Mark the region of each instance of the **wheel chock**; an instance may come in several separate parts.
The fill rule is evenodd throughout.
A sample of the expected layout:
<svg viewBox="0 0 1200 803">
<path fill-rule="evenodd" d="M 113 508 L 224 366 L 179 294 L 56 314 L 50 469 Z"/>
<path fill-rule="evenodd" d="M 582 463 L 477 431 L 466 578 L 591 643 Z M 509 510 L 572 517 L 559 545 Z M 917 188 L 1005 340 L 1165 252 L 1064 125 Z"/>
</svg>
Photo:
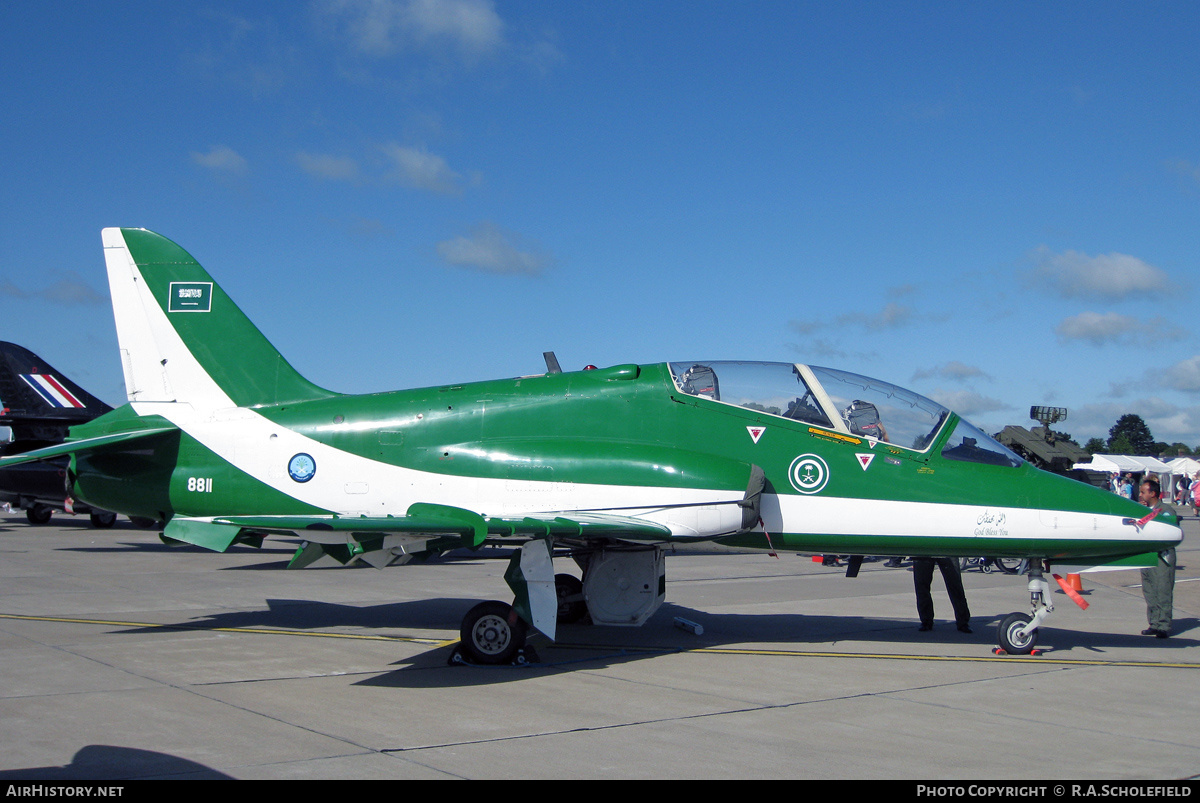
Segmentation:
<svg viewBox="0 0 1200 803">
<path fill-rule="evenodd" d="M 496 664 L 492 665 L 475 663 L 468 659 L 463 653 L 459 647 L 455 647 L 447 661 L 448 666 L 471 666 L 475 667 L 496 666 L 508 666 L 515 667 L 528 666 L 540 663 L 540 658 L 531 645 L 526 645 L 516 652 L 511 661 L 505 664 Z"/>
</svg>

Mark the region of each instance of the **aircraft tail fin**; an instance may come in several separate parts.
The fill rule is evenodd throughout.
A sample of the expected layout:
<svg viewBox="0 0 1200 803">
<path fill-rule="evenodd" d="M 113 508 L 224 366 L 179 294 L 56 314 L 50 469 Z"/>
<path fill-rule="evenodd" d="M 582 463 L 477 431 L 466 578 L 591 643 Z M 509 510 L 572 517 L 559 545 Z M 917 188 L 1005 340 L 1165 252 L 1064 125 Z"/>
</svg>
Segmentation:
<svg viewBox="0 0 1200 803">
<path fill-rule="evenodd" d="M 231 406 L 253 406 L 328 397 L 336 395 L 313 384 L 296 372 L 195 259 L 172 241 L 146 229 L 106 228 L 102 233 L 107 268 L 128 399 L 132 402 L 187 402 L 201 408 L 214 409 Z"/>
<path fill-rule="evenodd" d="M 10 426 L 15 440 L 62 441 L 69 426 L 84 423 L 109 411 L 111 407 L 89 393 L 33 352 L 14 343 L 0 341 L 0 426 Z"/>
</svg>

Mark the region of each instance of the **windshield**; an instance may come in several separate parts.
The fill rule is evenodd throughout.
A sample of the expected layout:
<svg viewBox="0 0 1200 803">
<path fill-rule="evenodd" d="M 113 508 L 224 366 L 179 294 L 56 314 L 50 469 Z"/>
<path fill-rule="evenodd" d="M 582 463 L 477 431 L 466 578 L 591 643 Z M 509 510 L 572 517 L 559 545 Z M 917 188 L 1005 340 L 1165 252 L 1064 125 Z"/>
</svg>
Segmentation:
<svg viewBox="0 0 1200 803">
<path fill-rule="evenodd" d="M 948 409 L 928 398 L 886 382 L 838 370 L 801 364 L 718 361 L 668 363 L 676 386 L 683 393 L 807 423 L 921 452 L 927 450 L 950 413 Z M 1021 459 L 967 422 L 960 420 L 943 453 L 946 458 L 1005 465 L 1020 465 Z"/>
<path fill-rule="evenodd" d="M 960 419 L 952 434 L 943 447 L 942 456 L 948 459 L 1015 467 L 1021 465 L 1023 459 L 1009 449 L 988 436 L 967 421 Z"/>
</svg>

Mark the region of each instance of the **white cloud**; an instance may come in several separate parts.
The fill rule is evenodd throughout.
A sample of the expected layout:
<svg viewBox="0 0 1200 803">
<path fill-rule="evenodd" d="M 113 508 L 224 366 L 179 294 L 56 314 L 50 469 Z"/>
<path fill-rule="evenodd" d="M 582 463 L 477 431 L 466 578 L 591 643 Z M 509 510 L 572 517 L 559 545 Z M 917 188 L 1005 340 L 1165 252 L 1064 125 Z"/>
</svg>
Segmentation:
<svg viewBox="0 0 1200 803">
<path fill-rule="evenodd" d="M 1156 342 L 1178 340 L 1186 334 L 1184 330 L 1161 317 L 1156 317 L 1144 323 L 1134 317 L 1113 312 L 1101 313 L 1089 311 L 1066 318 L 1055 329 L 1061 341 L 1084 340 L 1098 346 L 1110 343 L 1141 345 L 1152 345 Z"/>
<path fill-rule="evenodd" d="M 1132 297 L 1156 295 L 1170 290 L 1170 280 L 1164 271 L 1136 257 L 1118 253 L 1092 256 L 1069 250 L 1060 254 L 1054 254 L 1043 246 L 1033 256 L 1038 265 L 1034 272 L 1034 281 L 1048 286 L 1065 298 L 1081 298 L 1117 301 Z"/>
<path fill-rule="evenodd" d="M 970 366 L 957 361 L 952 361 L 943 365 L 930 369 L 917 370 L 913 376 L 914 380 L 938 377 L 961 381 L 978 378 L 990 380 L 992 378 L 976 366 Z"/>
<path fill-rule="evenodd" d="M 445 195 L 460 193 L 461 176 L 449 168 L 444 159 L 421 148 L 403 146 L 393 143 L 381 147 L 395 168 L 388 176 L 406 186 Z"/>
<path fill-rule="evenodd" d="M 1200 354 L 1177 363 L 1166 370 L 1161 377 L 1161 381 L 1164 386 L 1177 390 L 1188 392 L 1200 392 Z"/>
<path fill-rule="evenodd" d="M 248 165 L 247 160 L 235 151 L 227 146 L 213 146 L 206 154 L 194 151 L 190 153 L 191 158 L 194 163 L 212 171 L 228 174 L 241 175 L 247 171 Z"/>
<path fill-rule="evenodd" d="M 1107 438 L 1110 430 L 1122 415 L 1133 413 L 1143 418 L 1155 440 L 1170 443 L 1179 441 L 1195 447 L 1196 434 L 1200 429 L 1200 405 L 1176 405 L 1159 397 L 1146 397 L 1122 399 L 1118 401 L 1102 401 L 1070 408 L 1070 429 L 1080 443 L 1091 437 Z"/>
<path fill-rule="evenodd" d="M 1072 340 L 1079 339 L 1086 340 L 1096 345 L 1118 340 L 1127 333 L 1136 329 L 1139 324 L 1135 318 L 1113 312 L 1099 313 L 1087 311 L 1065 319 L 1055 328 L 1060 340 Z"/>
<path fill-rule="evenodd" d="M 356 161 L 348 157 L 340 157 L 302 152 L 298 152 L 295 159 L 303 171 L 315 177 L 329 180 L 354 181 L 359 178 L 359 168 Z"/>
<path fill-rule="evenodd" d="M 62 305 L 86 305 L 107 303 L 107 297 L 98 292 L 79 275 L 71 271 L 68 271 L 51 286 L 38 290 L 29 290 L 18 286 L 7 280 L 0 280 L 0 294 L 18 299 L 36 299 Z"/>
<path fill-rule="evenodd" d="M 879 313 L 872 314 L 860 313 L 852 313 L 840 316 L 836 321 L 840 324 L 858 324 L 870 330 L 890 329 L 906 325 L 912 318 L 913 312 L 910 307 L 889 301 Z"/>
<path fill-rule="evenodd" d="M 469 236 L 461 236 L 438 243 L 437 248 L 439 254 L 448 264 L 498 274 L 521 274 L 535 276 L 542 274 L 552 263 L 552 259 L 535 246 L 525 246 L 517 235 L 504 231 L 493 223 L 486 221 L 477 226 Z"/>
<path fill-rule="evenodd" d="M 950 391 L 944 391 L 939 389 L 930 394 L 930 398 L 966 418 L 970 419 L 974 416 L 986 413 L 1012 409 L 1010 405 L 1003 401 L 987 397 L 970 390 Z"/>
<path fill-rule="evenodd" d="M 320 4 L 327 16 L 341 29 L 339 33 L 361 52 L 373 56 L 386 56 L 416 46 L 435 49 L 447 45 L 465 58 L 472 59 L 494 52 L 504 45 L 505 27 L 491 0 L 327 0 Z"/>
<path fill-rule="evenodd" d="M 914 312 L 911 307 L 893 302 L 889 302 L 877 313 L 856 312 L 840 315 L 833 322 L 791 320 L 788 327 L 800 334 L 809 335 L 826 328 L 852 326 L 874 331 L 901 327 L 906 325 L 913 320 Z"/>
</svg>

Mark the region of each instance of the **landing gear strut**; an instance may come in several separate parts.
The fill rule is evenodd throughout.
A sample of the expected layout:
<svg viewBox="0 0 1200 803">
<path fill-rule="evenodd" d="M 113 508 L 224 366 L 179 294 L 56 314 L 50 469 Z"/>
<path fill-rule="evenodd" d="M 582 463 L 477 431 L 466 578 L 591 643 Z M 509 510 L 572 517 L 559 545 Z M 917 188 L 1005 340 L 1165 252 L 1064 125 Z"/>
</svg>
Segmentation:
<svg viewBox="0 0 1200 803">
<path fill-rule="evenodd" d="M 556 594 L 558 601 L 557 620 L 558 624 L 573 624 L 583 619 L 588 613 L 582 581 L 570 574 L 561 573 L 554 576 Z"/>
<path fill-rule="evenodd" d="M 1032 616 L 1020 613 L 1013 613 L 1004 618 L 998 628 L 998 640 L 999 648 L 1008 654 L 1019 655 L 1027 655 L 1033 652 L 1036 643 L 1038 627 L 1053 609 L 1053 604 L 1048 583 L 1044 579 L 1040 561 L 1030 561 L 1028 571 Z"/>
</svg>

